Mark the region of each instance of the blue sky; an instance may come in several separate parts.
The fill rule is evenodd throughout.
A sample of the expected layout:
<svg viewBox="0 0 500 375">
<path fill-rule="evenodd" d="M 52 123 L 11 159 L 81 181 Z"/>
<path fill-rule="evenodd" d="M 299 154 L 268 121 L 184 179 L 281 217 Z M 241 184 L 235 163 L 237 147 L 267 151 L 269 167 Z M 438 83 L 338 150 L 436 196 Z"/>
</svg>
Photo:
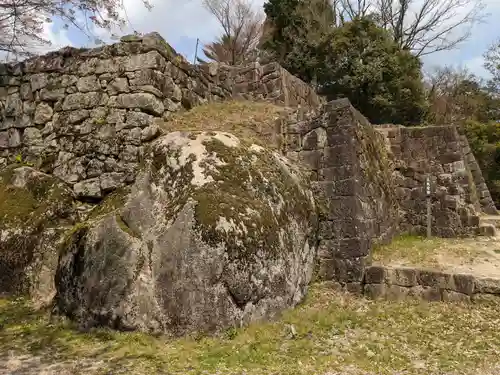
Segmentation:
<svg viewBox="0 0 500 375">
<path fill-rule="evenodd" d="M 130 25 L 124 30 L 118 30 L 117 34 L 123 35 L 135 30 L 142 32 L 157 31 L 180 53 L 192 61 L 195 53 L 196 39 L 200 38 L 201 44 L 211 42 L 220 32 L 217 24 L 213 18 L 201 5 L 201 0 L 184 0 L 183 2 L 171 0 L 152 0 L 153 8 L 150 12 L 143 7 L 140 0 L 124 0 Z M 476 25 L 472 31 L 471 38 L 452 51 L 445 51 L 430 55 L 423 58 L 425 70 L 438 65 L 451 65 L 467 67 L 474 73 L 484 77 L 488 74 L 482 66 L 483 62 L 482 55 L 491 44 L 500 38 L 500 28 L 498 21 L 500 17 L 500 0 L 484 0 L 487 6 L 488 17 L 484 23 Z M 85 34 L 75 29 L 64 30 L 61 23 L 57 21 L 47 26 L 46 35 L 54 42 L 48 49 L 57 49 L 67 45 L 80 47 L 93 45 L 93 41 L 88 39 Z M 96 31 L 104 40 L 111 41 L 109 35 Z M 257 8 L 262 6 L 264 0 L 254 0 L 254 4 Z"/>
</svg>

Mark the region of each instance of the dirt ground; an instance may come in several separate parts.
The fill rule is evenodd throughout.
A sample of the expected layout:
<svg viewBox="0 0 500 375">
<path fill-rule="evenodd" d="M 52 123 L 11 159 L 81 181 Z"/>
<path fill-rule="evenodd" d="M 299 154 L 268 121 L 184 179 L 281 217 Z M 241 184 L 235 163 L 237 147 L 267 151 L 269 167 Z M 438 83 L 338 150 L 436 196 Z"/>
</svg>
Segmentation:
<svg viewBox="0 0 500 375">
<path fill-rule="evenodd" d="M 494 277 L 500 277 L 500 239 L 496 238 L 487 239 L 485 238 L 480 238 L 473 240 L 468 240 L 460 244 L 450 244 L 451 249 L 439 252 L 437 256 L 437 260 L 445 270 L 449 270 L 458 273 L 470 273 L 479 276 L 496 278 Z M 469 249 L 467 257 L 458 256 L 453 252 L 453 247 L 460 249 L 461 248 Z"/>
<path fill-rule="evenodd" d="M 96 362 L 90 359 L 66 361 L 53 361 L 51 364 L 45 363 L 44 358 L 27 354 L 18 354 L 13 352 L 5 356 L 0 356 L 1 363 L 0 364 L 0 374 L 11 375 L 69 375 L 85 373 L 94 373 L 104 366 L 100 360 Z"/>
<path fill-rule="evenodd" d="M 500 335 L 499 326 L 500 306 L 497 302 L 481 305 L 447 303 L 427 304 L 420 301 L 373 301 L 337 292 L 321 285 L 312 285 L 306 301 L 274 322 L 262 323 L 228 332 L 219 337 L 206 337 L 169 340 L 136 333 L 122 333 L 104 330 L 81 333 L 65 320 L 52 320 L 47 312 L 35 310 L 29 301 L 0 299 L 0 375 L 140 374 L 199 375 L 283 375 L 287 374 L 308 375 L 495 375 L 500 374 Z M 386 265 L 419 267 L 500 279 L 500 237 L 481 237 L 462 239 L 423 238 L 404 236 L 395 239 L 391 244 L 374 249 L 373 261 Z"/>
<path fill-rule="evenodd" d="M 481 277 L 500 278 L 500 237 L 480 237 L 460 239 L 430 239 L 411 237 L 401 237 L 389 245 L 375 250 L 373 257 L 375 263 L 394 266 L 407 266 L 438 269 L 447 272 L 472 274 Z"/>
</svg>

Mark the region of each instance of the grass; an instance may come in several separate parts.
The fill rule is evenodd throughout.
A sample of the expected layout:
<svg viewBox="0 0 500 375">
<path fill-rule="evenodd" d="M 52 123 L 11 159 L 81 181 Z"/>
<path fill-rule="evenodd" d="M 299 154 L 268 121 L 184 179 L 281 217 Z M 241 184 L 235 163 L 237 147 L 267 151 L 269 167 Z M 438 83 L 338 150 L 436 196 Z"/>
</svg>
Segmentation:
<svg viewBox="0 0 500 375">
<path fill-rule="evenodd" d="M 431 304 L 415 301 L 372 301 L 336 292 L 324 285 L 313 285 L 305 303 L 295 309 L 286 312 L 275 322 L 255 324 L 243 329 L 233 329 L 218 337 L 197 337 L 170 339 L 135 333 L 119 333 L 101 329 L 85 333 L 78 332 L 67 322 L 49 319 L 47 313 L 33 311 L 29 304 L 22 300 L 0 300 L 0 353 L 6 354 L 10 351 L 20 358 L 36 357 L 40 363 L 32 366 L 33 374 L 39 374 L 41 368 L 51 363 L 57 374 L 64 372 L 54 365 L 58 363 L 67 368 L 73 363 L 72 374 L 115 374 L 122 373 L 145 374 L 275 374 L 364 374 L 479 374 L 484 366 L 494 367 L 500 364 L 500 304 L 467 305 L 444 303 Z M 7 361 L 0 359 L 0 374 L 3 365 Z"/>
<path fill-rule="evenodd" d="M 280 144 L 279 134 L 276 128 L 276 122 L 280 115 L 284 110 L 283 108 L 269 103 L 262 102 L 240 101 L 225 101 L 225 102 L 205 104 L 194 108 L 188 111 L 175 113 L 166 121 L 161 124 L 162 129 L 166 132 L 179 131 L 223 131 L 231 133 L 238 137 L 269 148 L 279 148 Z"/>
<path fill-rule="evenodd" d="M 439 270 L 443 265 L 438 261 L 444 257 L 459 258 L 466 262 L 471 262 L 480 256 L 488 256 L 485 252 L 478 249 L 478 244 L 477 239 L 463 239 L 429 238 L 414 236 L 404 235 L 396 238 L 388 245 L 378 246 L 373 249 L 372 258 L 374 262 L 386 265 L 395 264 L 406 266 L 414 266 L 438 268 Z"/>
</svg>

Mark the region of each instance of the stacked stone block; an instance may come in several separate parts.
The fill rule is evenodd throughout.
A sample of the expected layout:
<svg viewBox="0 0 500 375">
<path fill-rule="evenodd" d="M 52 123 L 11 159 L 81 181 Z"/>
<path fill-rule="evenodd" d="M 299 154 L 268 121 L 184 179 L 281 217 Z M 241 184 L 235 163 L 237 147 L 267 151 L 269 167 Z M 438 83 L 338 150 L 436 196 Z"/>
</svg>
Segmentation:
<svg viewBox="0 0 500 375">
<path fill-rule="evenodd" d="M 318 96 L 311 87 L 284 69 L 277 62 L 273 62 L 263 65 L 256 63 L 244 66 L 228 66 L 212 64 L 212 68 L 216 76 L 219 74 L 227 74 L 234 82 L 232 93 L 232 97 L 237 99 L 258 100 L 264 100 L 288 107 L 316 108 L 324 101 L 322 97 Z"/>
<path fill-rule="evenodd" d="M 471 172 L 476 189 L 477 197 L 479 201 L 476 202 L 478 210 L 491 215 L 497 215 L 498 213 L 493 200 L 489 191 L 478 163 L 470 148 L 466 135 L 460 133 L 460 141 L 465 162 L 469 171 Z"/>
<path fill-rule="evenodd" d="M 361 290 L 364 270 L 373 244 L 387 242 L 400 231 L 424 233 L 426 220 L 425 176 L 431 174 L 433 192 L 432 209 L 434 234 L 447 237 L 474 233 L 477 229 L 479 208 L 489 213 L 496 213 L 484 179 L 465 139 L 452 126 L 417 128 L 394 126 L 374 127 L 344 99 L 326 103 L 307 85 L 275 63 L 234 67 L 215 64 L 191 66 L 154 32 L 143 37 L 127 36 L 119 43 L 94 49 L 67 48 L 13 65 L 0 65 L 0 168 L 14 161 L 31 164 L 43 171 L 55 175 L 70 185 L 80 199 L 97 200 L 117 188 L 134 181 L 140 161 L 148 144 L 161 134 L 161 121 L 167 121 L 171 113 L 209 102 L 230 99 L 264 100 L 296 109 L 285 109 L 286 115 L 278 121 L 285 155 L 308 168 L 320 208 L 318 275 L 322 280 L 335 280 L 353 290 Z"/>
<path fill-rule="evenodd" d="M 447 301 L 478 302 L 500 296 L 500 280 L 486 277 L 480 277 L 468 274 L 460 274 L 408 267 L 386 267 L 377 265 L 366 268 L 364 283 L 364 293 L 371 298 L 401 299 L 409 297 L 430 301 Z"/>
<path fill-rule="evenodd" d="M 481 206 L 476 183 L 466 158 L 471 153 L 464 154 L 464 143 L 455 127 L 448 126 L 408 127 L 386 125 L 375 128 L 386 136 L 386 144 L 392 160 L 392 176 L 401 212 L 401 231 L 422 235 L 426 233 L 427 214 L 426 191 L 425 183 L 428 175 L 431 182 L 432 227 L 432 234 L 442 237 L 453 237 L 476 234 L 479 223 L 479 215 Z"/>
<path fill-rule="evenodd" d="M 93 49 L 81 49 L 67 48 L 13 65 L 0 64 L 0 168 L 15 160 L 31 164 L 44 171 L 55 175 L 71 185 L 79 198 L 91 200 L 99 199 L 109 192 L 134 180 L 145 145 L 158 136 L 161 130 L 160 122 L 168 119 L 171 113 L 208 102 L 234 98 L 265 100 L 284 105 L 314 106 L 321 100 L 308 85 L 292 76 L 274 62 L 263 66 L 255 64 L 244 67 L 217 66 L 212 64 L 196 66 L 189 64 L 179 55 L 155 32 L 142 37 L 125 36 L 120 43 Z"/>
<path fill-rule="evenodd" d="M 309 113 L 296 121 L 286 124 L 284 129 L 285 153 L 289 158 L 299 161 L 311 171 L 312 183 L 320 209 L 318 260 L 317 276 L 322 280 L 334 280 L 353 290 L 360 289 L 364 270 L 373 243 L 389 240 L 397 227 L 397 209 L 391 185 L 388 165 L 383 162 L 385 150 L 382 137 L 350 104 L 347 100 L 337 100 L 325 104 L 319 111 Z"/>
</svg>

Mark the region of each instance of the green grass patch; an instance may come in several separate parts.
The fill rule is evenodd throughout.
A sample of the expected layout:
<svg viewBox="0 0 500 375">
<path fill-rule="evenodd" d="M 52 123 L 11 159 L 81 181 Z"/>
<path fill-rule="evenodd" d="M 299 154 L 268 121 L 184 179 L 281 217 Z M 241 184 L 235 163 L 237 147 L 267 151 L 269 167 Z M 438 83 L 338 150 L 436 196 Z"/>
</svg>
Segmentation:
<svg viewBox="0 0 500 375">
<path fill-rule="evenodd" d="M 276 126 L 276 122 L 285 110 L 281 107 L 270 103 L 245 101 L 241 101 L 226 101 L 218 103 L 210 103 L 198 106 L 188 111 L 175 113 L 170 117 L 168 121 L 163 122 L 160 126 L 164 132 L 183 131 L 220 131 L 232 133 L 239 138 L 268 148 L 275 149 L 280 147 L 281 137 Z"/>
<path fill-rule="evenodd" d="M 373 261 L 385 264 L 390 264 L 396 262 L 403 262 L 409 265 L 422 265 L 427 264 L 436 265 L 434 257 L 437 250 L 445 244 L 446 240 L 441 238 L 431 238 L 409 235 L 402 235 L 393 239 L 391 243 L 386 245 L 374 246 L 372 253 L 372 257 Z"/>
<path fill-rule="evenodd" d="M 486 365 L 493 366 L 500 364 L 499 350 L 500 346 L 500 305 L 496 303 L 477 305 L 442 303 L 431 304 L 417 301 L 372 301 L 335 292 L 323 285 L 314 285 L 306 301 L 296 309 L 285 312 L 281 318 L 274 322 L 256 324 L 240 329 L 231 329 L 217 337 L 191 337 L 176 339 L 133 333 L 122 333 L 101 329 L 84 333 L 78 331 L 69 323 L 60 319 L 50 319 L 47 311 L 35 312 L 27 302 L 22 300 L 0 300 L 0 353 L 7 353 L 12 350 L 19 355 L 26 354 L 40 357 L 46 363 L 69 363 L 78 360 L 94 365 L 93 371 L 81 365 L 75 373 L 98 374 L 126 372 L 137 374 L 163 373 L 174 374 L 324 374 L 330 373 L 349 374 L 441 374 L 454 371 L 464 374 L 475 374 Z"/>
<path fill-rule="evenodd" d="M 442 260 L 448 258 L 461 259 L 466 262 L 471 262 L 480 256 L 484 256 L 485 252 L 478 249 L 476 239 L 453 239 L 432 237 L 430 238 L 408 235 L 403 235 L 395 238 L 389 245 L 375 246 L 372 252 L 372 258 L 374 262 L 386 265 L 419 266 L 424 267 L 442 268 Z"/>
</svg>

